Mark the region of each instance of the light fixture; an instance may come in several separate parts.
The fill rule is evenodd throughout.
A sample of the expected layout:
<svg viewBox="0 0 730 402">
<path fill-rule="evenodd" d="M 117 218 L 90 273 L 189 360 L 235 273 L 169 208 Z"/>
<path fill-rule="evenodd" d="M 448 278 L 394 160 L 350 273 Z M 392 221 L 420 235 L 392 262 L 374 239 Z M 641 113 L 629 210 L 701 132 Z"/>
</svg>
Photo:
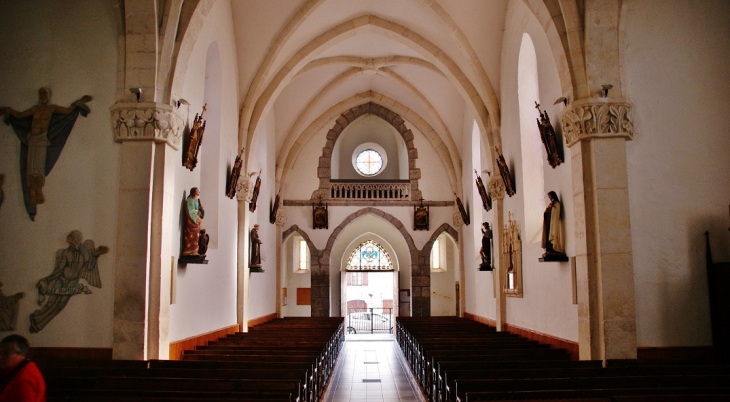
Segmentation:
<svg viewBox="0 0 730 402">
<path fill-rule="evenodd" d="M 613 86 L 609 84 L 604 84 L 606 85 L 602 85 L 601 97 L 606 98 L 608 95 L 609 90 L 613 88 Z"/>
<path fill-rule="evenodd" d="M 554 103 L 554 105 L 556 105 L 561 102 L 566 106 L 567 106 L 568 101 L 566 97 L 559 97 Z"/>
<path fill-rule="evenodd" d="M 136 87 L 130 87 L 129 90 L 131 93 L 136 95 L 136 99 L 138 103 L 139 102 L 141 97 L 142 92 L 142 88 Z"/>
<path fill-rule="evenodd" d="M 178 108 L 182 105 L 189 105 L 189 102 L 183 98 L 181 98 L 176 101 L 176 107 Z"/>
</svg>

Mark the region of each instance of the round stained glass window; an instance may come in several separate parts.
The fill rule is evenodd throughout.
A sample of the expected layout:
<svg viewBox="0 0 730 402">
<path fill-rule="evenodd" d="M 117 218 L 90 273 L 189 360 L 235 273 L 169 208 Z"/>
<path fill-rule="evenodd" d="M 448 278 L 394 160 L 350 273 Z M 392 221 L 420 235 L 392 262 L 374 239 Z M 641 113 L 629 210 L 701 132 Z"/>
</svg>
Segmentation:
<svg viewBox="0 0 730 402">
<path fill-rule="evenodd" d="M 378 174 L 383 168 L 383 159 L 380 153 L 372 149 L 367 149 L 360 152 L 357 156 L 355 162 L 355 167 L 360 174 L 367 176 L 372 176 Z"/>
</svg>

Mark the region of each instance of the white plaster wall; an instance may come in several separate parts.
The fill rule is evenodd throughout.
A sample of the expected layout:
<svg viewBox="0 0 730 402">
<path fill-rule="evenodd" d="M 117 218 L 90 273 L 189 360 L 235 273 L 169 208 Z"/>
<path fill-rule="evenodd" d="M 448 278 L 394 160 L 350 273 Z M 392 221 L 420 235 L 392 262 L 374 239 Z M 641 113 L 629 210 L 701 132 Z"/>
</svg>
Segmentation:
<svg viewBox="0 0 730 402">
<path fill-rule="evenodd" d="M 261 225 L 258 232 L 261 242 L 261 254 L 263 273 L 251 273 L 249 277 L 248 297 L 245 308 L 247 321 L 275 313 L 277 292 L 276 285 L 276 271 L 277 265 L 276 242 L 281 240 L 276 238 L 276 226 L 269 222 L 269 208 L 274 197 L 275 187 L 275 153 L 274 132 L 276 118 L 272 110 L 264 118 L 256 131 L 255 137 L 251 145 L 252 149 L 250 156 L 249 171 L 262 171 L 262 181 L 256 210 L 252 213 L 247 212 L 248 228 L 246 237 L 245 247 L 249 245 L 248 231 L 255 224 Z M 247 211 L 249 203 L 244 205 Z"/>
<path fill-rule="evenodd" d="M 218 138 L 216 142 L 203 143 L 202 148 L 218 146 L 218 158 L 203 158 L 213 154 L 202 149 L 199 165 L 191 172 L 182 166 L 182 155 L 178 152 L 180 162 L 176 163 L 175 180 L 174 225 L 173 232 L 178 235 L 171 239 L 173 251 L 179 253 L 181 249 L 182 207 L 191 187 L 208 188 L 218 188 L 219 192 L 216 203 L 214 195 L 201 192 L 200 200 L 206 210 L 217 210 L 217 235 L 216 244 L 209 248 L 207 255 L 208 265 L 195 264 L 181 265 L 175 269 L 174 289 L 175 303 L 170 306 L 170 342 L 202 334 L 236 324 L 236 277 L 237 215 L 238 201 L 225 197 L 224 192 L 228 167 L 235 159 L 238 149 L 238 106 L 236 53 L 229 1 L 219 1 L 212 8 L 201 31 L 190 58 L 181 96 L 191 103 L 182 113 L 190 127 L 196 114 L 201 112 L 206 99 L 206 60 L 210 45 L 217 46 L 220 59 L 221 88 L 220 99 L 209 103 L 208 107 L 220 107 L 215 113 L 206 112 L 204 117 L 219 118 L 219 123 L 207 125 L 206 138 Z M 258 203 L 268 213 L 264 189 Z M 214 227 L 213 222 L 203 220 L 203 227 Z M 216 133 L 208 131 L 217 127 L 221 130 Z M 205 217 L 213 220 L 216 214 L 210 214 Z M 209 182 L 203 182 L 202 171 L 207 171 L 204 179 Z M 217 180 L 214 186 L 210 180 Z"/>
<path fill-rule="evenodd" d="M 519 51 L 524 32 L 528 33 L 534 44 L 537 59 L 540 103 L 549 114 L 554 127 L 559 131 L 558 116 L 564 105 L 553 105 L 555 100 L 562 95 L 556 64 L 543 29 L 523 1 L 514 0 L 509 3 L 502 48 L 501 100 L 502 118 L 501 131 L 504 157 L 512 172 L 516 188 L 516 196 L 505 198 L 504 223 L 508 221 L 508 211 L 518 221 L 522 234 L 522 272 L 523 298 L 507 298 L 507 320 L 509 324 L 572 341 L 577 341 L 578 334 L 577 321 L 577 306 L 572 304 L 572 288 L 570 263 L 539 263 L 538 259 L 544 251 L 538 239 L 533 243 L 525 234 L 522 163 L 517 85 Z M 545 191 L 556 191 L 563 205 L 563 228 L 566 240 L 566 254 L 574 256 L 574 246 L 571 240 L 574 234 L 572 198 L 572 173 L 569 159 L 554 169 L 545 161 L 543 168 Z M 559 132 L 564 155 L 569 152 Z M 535 122 L 534 135 L 539 136 L 539 131 Z M 535 109 L 534 118 L 539 117 Z M 542 157 L 547 158 L 543 150 Z"/>
<path fill-rule="evenodd" d="M 626 39 L 625 69 L 628 98 L 634 105 L 635 139 L 627 144 L 632 241 L 635 277 L 638 346 L 687 346 L 711 344 L 705 264 L 705 231 L 710 230 L 713 255 L 716 261 L 730 260 L 728 238 L 728 205 L 730 198 L 730 176 L 726 173 L 730 162 L 730 144 L 727 131 L 727 118 L 730 114 L 730 52 L 730 3 L 725 1 L 673 2 L 639 0 L 626 3 L 625 25 L 622 30 Z"/>
<path fill-rule="evenodd" d="M 117 188 L 119 173 L 119 145 L 113 142 L 108 109 L 115 101 L 117 38 L 113 1 L 81 0 L 72 3 L 29 1 L 0 1 L 4 21 L 0 26 L 0 97 L 0 105 L 23 111 L 38 103 L 38 88 L 46 85 L 52 89 L 51 103 L 66 106 L 87 93 L 95 98 L 89 104 L 91 115 L 78 118 L 58 161 L 46 180 L 44 191 L 46 203 L 38 206 L 38 213 L 34 223 L 28 218 L 23 202 L 19 170 L 20 142 L 9 126 L 0 124 L 0 174 L 5 174 L 4 199 L 0 213 L 0 280 L 3 284 L 2 292 L 7 295 L 24 292 L 25 296 L 21 299 L 16 332 L 28 338 L 32 346 L 61 347 L 94 347 L 109 348 L 112 344 L 112 322 L 116 233 Z M 96 244 L 110 247 L 109 253 L 101 256 L 98 261 L 102 288 L 90 288 L 94 293 L 73 296 L 65 308 L 38 334 L 29 334 L 29 315 L 38 308 L 35 283 L 53 272 L 56 251 L 68 247 L 66 237 L 71 230 L 80 230 L 85 239 L 92 239 Z"/>
</svg>

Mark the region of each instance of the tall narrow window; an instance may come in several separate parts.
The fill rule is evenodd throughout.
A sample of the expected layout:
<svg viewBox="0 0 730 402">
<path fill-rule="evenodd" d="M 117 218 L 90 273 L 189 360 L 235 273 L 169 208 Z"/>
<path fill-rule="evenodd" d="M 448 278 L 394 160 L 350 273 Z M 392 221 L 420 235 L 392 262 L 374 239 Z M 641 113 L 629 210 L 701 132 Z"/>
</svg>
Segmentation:
<svg viewBox="0 0 730 402">
<path fill-rule="evenodd" d="M 431 256 L 431 267 L 432 271 L 439 271 L 442 269 L 441 264 L 441 250 L 440 243 L 441 243 L 438 239 L 434 241 Z"/>
<path fill-rule="evenodd" d="M 538 127 L 536 122 L 539 114 L 535 107 L 535 102 L 539 102 L 539 87 L 536 54 L 533 43 L 529 35 L 525 33 L 523 36 L 519 54 L 518 75 L 518 88 L 521 152 L 522 186 L 524 205 L 524 229 L 525 239 L 530 243 L 539 241 L 542 228 L 542 221 L 545 202 L 543 162 L 546 158 L 543 154 L 543 148 Z"/>
<path fill-rule="evenodd" d="M 299 264 L 298 269 L 301 270 L 307 270 L 308 268 L 308 257 L 307 259 L 308 248 L 307 244 L 305 240 L 300 240 L 299 243 Z"/>
</svg>

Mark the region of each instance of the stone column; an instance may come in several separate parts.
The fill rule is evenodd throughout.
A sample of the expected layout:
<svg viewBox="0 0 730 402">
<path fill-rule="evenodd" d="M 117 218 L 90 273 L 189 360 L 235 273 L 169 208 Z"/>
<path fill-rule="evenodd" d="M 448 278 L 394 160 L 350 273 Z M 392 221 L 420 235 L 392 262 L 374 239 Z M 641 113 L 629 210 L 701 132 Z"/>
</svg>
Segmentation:
<svg viewBox="0 0 730 402">
<path fill-rule="evenodd" d="M 116 141 L 121 143 L 121 150 L 117 239 L 116 247 L 113 340 L 113 359 L 144 359 L 167 358 L 169 351 L 169 289 L 174 258 L 177 254 L 164 239 L 170 239 L 172 235 L 173 185 L 176 151 L 181 143 L 183 120 L 172 106 L 154 103 L 117 103 L 111 107 L 111 122 Z"/>
<path fill-rule="evenodd" d="M 633 138 L 633 124 L 630 113 L 632 105 L 620 99 L 601 98 L 576 101 L 560 115 L 566 143 L 570 147 L 573 181 L 573 195 L 575 215 L 576 268 L 578 296 L 579 332 L 579 352 L 581 360 L 596 359 L 631 359 L 637 356 L 634 282 L 629 205 L 628 181 L 625 140 Z"/>
<path fill-rule="evenodd" d="M 506 298 L 504 288 L 506 277 L 506 268 L 503 263 L 501 258 L 502 254 L 502 243 L 501 239 L 503 224 L 503 202 L 506 192 L 504 181 L 501 177 L 495 175 L 490 177 L 487 183 L 487 190 L 492 200 L 492 204 L 494 211 L 494 220 L 492 228 L 494 239 L 494 243 L 498 248 L 492 251 L 494 262 L 493 279 L 496 304 L 495 324 L 497 331 L 502 331 L 506 322 Z"/>
</svg>

